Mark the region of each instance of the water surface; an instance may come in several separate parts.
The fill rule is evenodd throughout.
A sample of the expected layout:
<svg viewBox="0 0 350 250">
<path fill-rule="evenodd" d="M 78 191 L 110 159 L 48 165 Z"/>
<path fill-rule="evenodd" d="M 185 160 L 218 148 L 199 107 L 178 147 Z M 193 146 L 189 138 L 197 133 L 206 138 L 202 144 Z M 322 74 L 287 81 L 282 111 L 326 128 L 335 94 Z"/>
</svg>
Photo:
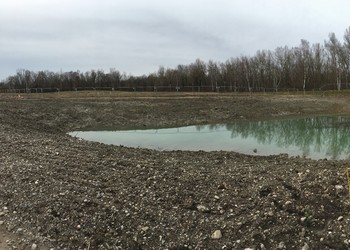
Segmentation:
<svg viewBox="0 0 350 250">
<path fill-rule="evenodd" d="M 314 159 L 320 159 L 324 158 L 333 159 L 348 159 L 350 152 L 350 117 L 334 116 L 317 116 L 304 118 L 271 120 L 248 122 L 240 122 L 228 124 L 221 124 L 159 129 L 135 130 L 109 131 L 76 131 L 68 134 L 87 140 L 100 142 L 108 144 L 121 145 L 132 147 L 137 147 L 161 150 L 195 150 L 214 151 L 218 150 L 233 151 L 247 154 L 268 155 L 286 153 L 292 156 L 303 156 Z"/>
</svg>

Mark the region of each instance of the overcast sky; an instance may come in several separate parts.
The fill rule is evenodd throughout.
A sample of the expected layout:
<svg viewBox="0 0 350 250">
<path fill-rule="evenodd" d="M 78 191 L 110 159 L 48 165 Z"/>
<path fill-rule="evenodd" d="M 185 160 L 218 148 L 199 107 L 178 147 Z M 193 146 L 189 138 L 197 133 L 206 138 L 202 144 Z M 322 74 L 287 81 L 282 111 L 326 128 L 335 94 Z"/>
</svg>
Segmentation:
<svg viewBox="0 0 350 250">
<path fill-rule="evenodd" d="M 223 62 L 230 58 L 244 55 L 253 56 L 257 50 L 268 49 L 273 50 L 279 46 L 298 46 L 302 38 L 312 43 L 323 43 L 333 31 L 341 41 L 344 33 L 350 25 L 349 13 L 350 7 L 350 0 L 177 0 L 10 0 L 0 0 L 0 81 L 15 73 L 19 69 L 60 71 L 102 69 L 108 72 L 110 68 L 135 75 L 147 74 L 158 71 L 158 66 L 175 67 L 179 64 L 188 64 L 199 58 L 206 61 L 211 60 Z"/>
</svg>

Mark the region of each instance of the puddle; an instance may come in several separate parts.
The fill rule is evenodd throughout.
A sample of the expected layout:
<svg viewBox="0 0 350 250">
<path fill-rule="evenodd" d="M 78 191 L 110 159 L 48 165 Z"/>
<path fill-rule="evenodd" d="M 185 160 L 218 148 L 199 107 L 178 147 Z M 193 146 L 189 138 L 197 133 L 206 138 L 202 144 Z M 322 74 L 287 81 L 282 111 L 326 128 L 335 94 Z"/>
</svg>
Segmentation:
<svg viewBox="0 0 350 250">
<path fill-rule="evenodd" d="M 95 141 L 108 144 L 121 145 L 129 147 L 137 147 L 161 150 L 171 150 L 214 151 L 218 150 L 231 151 L 247 154 L 256 155 L 271 155 L 275 154 L 286 153 L 292 156 L 302 156 L 314 159 L 345 159 L 349 158 L 350 150 L 350 117 L 338 116 L 319 116 L 305 118 L 272 120 L 249 122 L 240 122 L 228 124 L 222 124 L 160 129 L 109 131 L 75 131 L 68 134 L 86 140 Z"/>
</svg>

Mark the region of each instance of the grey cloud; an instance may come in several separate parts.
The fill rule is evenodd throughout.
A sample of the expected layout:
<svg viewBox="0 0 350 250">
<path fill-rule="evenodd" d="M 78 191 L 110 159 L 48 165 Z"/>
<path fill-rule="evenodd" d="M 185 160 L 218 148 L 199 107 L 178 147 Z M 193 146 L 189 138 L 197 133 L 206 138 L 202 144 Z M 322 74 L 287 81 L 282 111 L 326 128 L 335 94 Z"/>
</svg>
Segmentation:
<svg viewBox="0 0 350 250">
<path fill-rule="evenodd" d="M 340 39 L 348 25 L 347 10 L 350 6 L 350 2 L 342 0 L 331 2 L 323 0 L 302 1 L 272 0 L 266 1 L 244 0 L 187 0 L 169 1 L 151 0 L 147 1 L 133 0 L 128 1 L 118 0 L 95 0 L 83 1 L 53 0 L 49 2 L 41 0 L 33 0 L 29 2 L 21 0 L 3 2 L 0 11 L 0 80 L 15 72 L 17 68 L 60 70 L 88 70 L 94 68 L 108 69 L 112 67 L 135 74 L 145 74 L 157 70 L 159 65 L 171 67 L 192 62 L 197 58 L 205 60 L 225 61 L 231 57 L 254 54 L 258 49 L 274 49 L 278 46 L 297 46 L 302 38 L 314 42 L 323 42 L 329 32 L 335 32 Z"/>
</svg>

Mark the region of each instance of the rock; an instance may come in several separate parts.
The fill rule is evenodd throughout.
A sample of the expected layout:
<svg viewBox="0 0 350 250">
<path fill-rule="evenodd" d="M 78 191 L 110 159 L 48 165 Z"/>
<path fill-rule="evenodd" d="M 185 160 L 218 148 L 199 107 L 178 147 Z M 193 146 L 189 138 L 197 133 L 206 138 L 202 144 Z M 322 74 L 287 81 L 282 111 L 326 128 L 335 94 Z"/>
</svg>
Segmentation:
<svg viewBox="0 0 350 250">
<path fill-rule="evenodd" d="M 4 223 L 4 221 L 0 221 L 0 225 L 3 225 Z"/>
<path fill-rule="evenodd" d="M 344 189 L 345 188 L 341 185 L 335 185 L 336 192 L 337 194 L 342 192 Z"/>
<path fill-rule="evenodd" d="M 301 250 L 309 250 L 309 247 L 307 243 L 305 243 Z"/>
<path fill-rule="evenodd" d="M 31 247 L 31 250 L 36 250 L 37 248 L 37 244 L 33 243 Z"/>
<path fill-rule="evenodd" d="M 285 204 L 285 206 L 291 205 L 293 203 L 291 201 L 287 201 Z"/>
<path fill-rule="evenodd" d="M 211 236 L 211 239 L 221 239 L 222 238 L 222 234 L 220 230 L 216 230 Z"/>
<path fill-rule="evenodd" d="M 284 241 L 280 242 L 277 248 L 278 249 L 286 249 L 286 246 L 284 242 L 282 242 Z"/>
<path fill-rule="evenodd" d="M 227 183 L 225 182 L 224 182 L 218 186 L 218 189 L 229 189 L 229 187 Z"/>
<path fill-rule="evenodd" d="M 198 205 L 197 208 L 198 211 L 204 213 L 209 213 L 210 211 L 211 210 L 207 207 L 203 205 Z"/>
<path fill-rule="evenodd" d="M 345 218 L 343 216 L 339 216 L 341 217 L 337 217 L 339 218 L 336 220 L 341 221 Z"/>
<path fill-rule="evenodd" d="M 274 215 L 274 213 L 271 209 L 267 214 L 268 216 L 273 217 Z"/>
<path fill-rule="evenodd" d="M 147 226 L 143 227 L 141 227 L 141 229 L 144 233 L 145 232 L 150 228 Z"/>
</svg>

